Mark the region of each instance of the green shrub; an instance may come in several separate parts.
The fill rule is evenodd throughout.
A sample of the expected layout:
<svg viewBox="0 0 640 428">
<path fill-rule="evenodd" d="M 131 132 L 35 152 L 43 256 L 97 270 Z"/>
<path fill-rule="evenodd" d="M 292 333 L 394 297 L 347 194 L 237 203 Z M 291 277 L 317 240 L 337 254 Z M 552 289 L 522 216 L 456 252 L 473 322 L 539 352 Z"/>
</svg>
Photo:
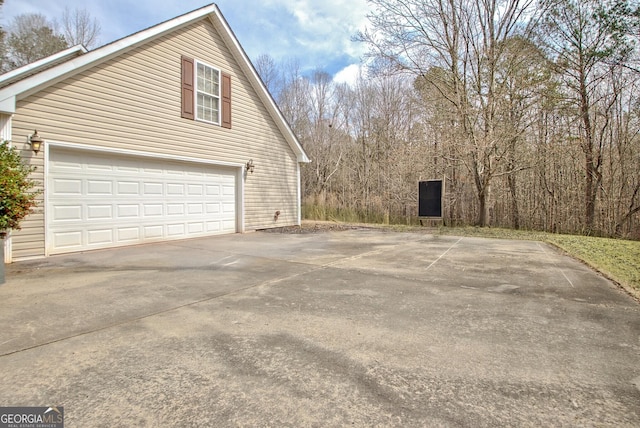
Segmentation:
<svg viewBox="0 0 640 428">
<path fill-rule="evenodd" d="M 15 148 L 10 147 L 7 141 L 0 143 L 0 237 L 4 237 L 7 232 L 12 229 L 20 230 L 20 222 L 30 213 L 32 208 L 36 205 L 36 197 L 41 192 L 35 192 L 31 191 L 36 184 L 36 182 L 28 178 L 35 168 L 24 163 L 18 152 Z"/>
</svg>

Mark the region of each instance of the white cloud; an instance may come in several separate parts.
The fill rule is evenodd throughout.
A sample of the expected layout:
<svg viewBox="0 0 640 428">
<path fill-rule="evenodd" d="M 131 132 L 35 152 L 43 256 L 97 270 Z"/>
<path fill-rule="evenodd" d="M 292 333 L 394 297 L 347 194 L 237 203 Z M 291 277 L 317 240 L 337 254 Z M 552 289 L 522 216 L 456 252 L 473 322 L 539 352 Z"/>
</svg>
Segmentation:
<svg viewBox="0 0 640 428">
<path fill-rule="evenodd" d="M 335 83 L 345 83 L 353 87 L 356 83 L 361 73 L 362 68 L 360 64 L 351 64 L 336 73 L 333 79 Z"/>
<path fill-rule="evenodd" d="M 364 28 L 368 6 L 365 0 L 217 0 L 218 6 L 229 22 L 239 40 L 252 59 L 263 53 L 271 55 L 277 62 L 297 58 L 304 70 L 319 68 L 332 72 L 359 61 L 364 47 L 350 39 L 360 29 Z M 100 40 L 102 44 L 107 43 L 209 4 L 212 0 L 111 0 L 107 2 L 103 0 L 7 0 L 2 8 L 2 23 L 5 27 L 12 17 L 21 13 L 41 13 L 51 19 L 60 19 L 64 7 L 85 9 L 100 22 L 102 29 Z"/>
<path fill-rule="evenodd" d="M 366 21 L 366 14 L 369 9 L 366 0 L 351 0 L 347 2 L 343 0 L 272 0 L 273 3 L 278 3 L 296 19 L 295 23 L 284 24 L 291 37 L 297 40 L 299 45 L 305 49 L 301 52 L 311 54 L 316 53 L 320 56 L 339 54 L 357 58 L 362 54 L 362 47 L 357 43 L 351 41 L 351 37 L 359 30 L 364 28 Z M 275 17 L 279 19 L 284 17 Z"/>
</svg>

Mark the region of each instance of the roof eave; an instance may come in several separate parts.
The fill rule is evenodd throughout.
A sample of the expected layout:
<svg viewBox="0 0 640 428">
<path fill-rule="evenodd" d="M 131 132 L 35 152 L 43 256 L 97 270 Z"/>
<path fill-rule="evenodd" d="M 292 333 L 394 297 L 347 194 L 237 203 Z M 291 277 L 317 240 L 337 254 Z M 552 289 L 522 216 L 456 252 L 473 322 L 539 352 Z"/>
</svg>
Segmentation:
<svg viewBox="0 0 640 428">
<path fill-rule="evenodd" d="M 15 79 L 19 79 L 21 75 L 29 75 L 37 71 L 38 69 L 43 68 L 52 63 L 63 60 L 66 58 L 71 59 L 72 57 L 81 55 L 87 53 L 87 49 L 81 44 L 79 44 L 66 49 L 31 63 L 15 69 L 0 75 L 0 86 L 5 82 Z"/>
</svg>

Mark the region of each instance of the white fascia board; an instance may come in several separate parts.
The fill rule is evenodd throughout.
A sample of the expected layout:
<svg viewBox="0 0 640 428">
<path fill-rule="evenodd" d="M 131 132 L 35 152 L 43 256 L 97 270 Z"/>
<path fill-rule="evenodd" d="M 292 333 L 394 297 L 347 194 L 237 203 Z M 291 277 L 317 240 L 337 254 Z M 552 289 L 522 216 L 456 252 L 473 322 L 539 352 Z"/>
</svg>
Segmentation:
<svg viewBox="0 0 640 428">
<path fill-rule="evenodd" d="M 235 36 L 232 30 L 215 4 L 215 15 L 217 19 L 214 24 L 219 31 L 221 26 L 224 31 L 221 31 L 227 42 L 231 44 L 232 52 L 247 75 L 254 88 L 262 100 L 265 104 L 288 143 L 296 155 L 298 163 L 307 163 L 311 162 L 309 158 L 289 125 L 256 71 L 246 53 Z"/>
<path fill-rule="evenodd" d="M 29 77 L 0 90 L 0 100 L 5 100 L 11 97 L 20 98 L 37 91 L 40 87 L 54 83 L 70 74 L 74 73 L 117 55 L 153 38 L 178 28 L 217 11 L 217 7 L 213 4 L 204 7 L 126 37 L 92 51 L 47 70 Z"/>
<path fill-rule="evenodd" d="M 15 113 L 16 105 L 16 97 L 14 96 L 9 96 L 9 97 L 0 101 L 0 112 L 4 113 L 11 114 Z"/>
<path fill-rule="evenodd" d="M 81 44 L 66 49 L 57 53 L 44 58 L 0 75 L 0 83 L 17 78 L 23 74 L 29 75 L 28 74 L 36 71 L 37 69 L 65 58 L 66 57 L 71 57 L 87 53 L 87 49 Z"/>
</svg>

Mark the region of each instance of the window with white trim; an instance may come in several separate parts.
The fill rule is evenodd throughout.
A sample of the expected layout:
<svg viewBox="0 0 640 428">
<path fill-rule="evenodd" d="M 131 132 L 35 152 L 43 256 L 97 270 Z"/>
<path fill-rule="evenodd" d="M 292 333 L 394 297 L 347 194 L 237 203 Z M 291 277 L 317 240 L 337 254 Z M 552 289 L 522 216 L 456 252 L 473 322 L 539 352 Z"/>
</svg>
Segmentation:
<svg viewBox="0 0 640 428">
<path fill-rule="evenodd" d="M 220 72 L 221 71 L 196 60 L 196 80 L 197 84 L 196 89 L 196 119 L 207 122 L 216 124 L 220 124 Z"/>
</svg>

